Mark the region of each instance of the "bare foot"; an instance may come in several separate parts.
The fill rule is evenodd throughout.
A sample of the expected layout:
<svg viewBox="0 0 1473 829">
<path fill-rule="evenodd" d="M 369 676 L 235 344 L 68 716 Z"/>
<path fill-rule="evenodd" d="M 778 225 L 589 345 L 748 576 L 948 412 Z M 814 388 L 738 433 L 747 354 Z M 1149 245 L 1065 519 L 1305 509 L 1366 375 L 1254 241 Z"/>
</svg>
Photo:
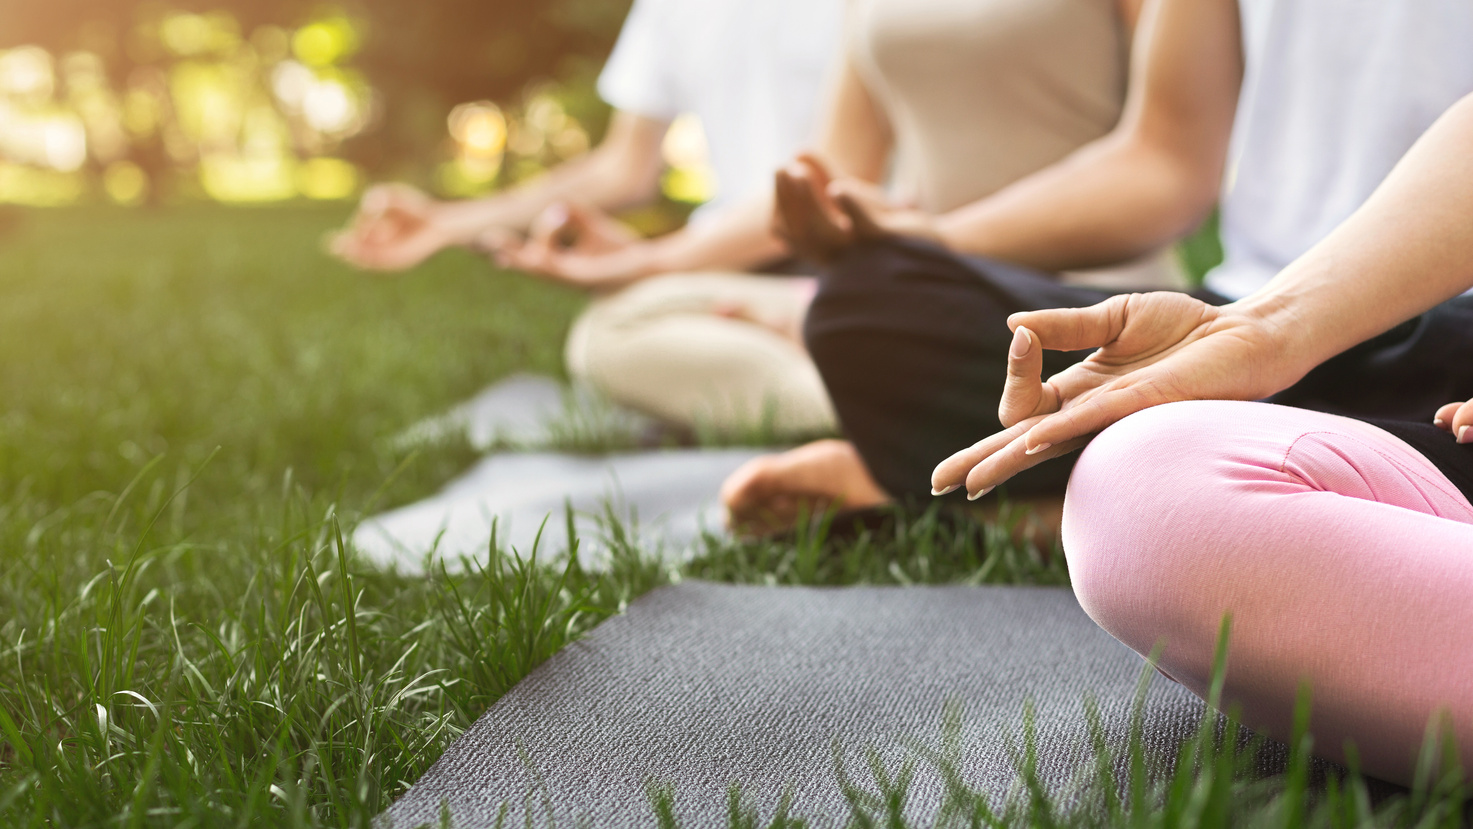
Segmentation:
<svg viewBox="0 0 1473 829">
<path fill-rule="evenodd" d="M 748 462 L 728 477 L 721 490 L 721 498 L 727 510 L 729 527 L 742 536 L 758 536 L 792 530 L 803 515 L 820 515 L 831 508 L 860 509 L 882 505 L 893 500 L 874 481 L 853 445 L 846 441 L 829 439 L 814 442 L 782 453 L 760 457 Z"/>
</svg>

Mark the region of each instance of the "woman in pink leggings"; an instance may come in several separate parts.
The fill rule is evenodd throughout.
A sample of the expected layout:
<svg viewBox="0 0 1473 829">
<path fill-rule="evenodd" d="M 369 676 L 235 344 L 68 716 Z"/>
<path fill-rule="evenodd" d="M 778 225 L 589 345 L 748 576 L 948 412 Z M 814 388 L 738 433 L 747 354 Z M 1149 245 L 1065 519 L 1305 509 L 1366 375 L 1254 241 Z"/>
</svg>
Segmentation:
<svg viewBox="0 0 1473 829">
<path fill-rule="evenodd" d="M 1318 753 L 1343 761 L 1351 744 L 1366 773 L 1408 783 L 1430 726 L 1453 739 L 1467 764 L 1473 756 L 1473 445 L 1473 401 L 1450 401 L 1421 424 L 1381 424 L 1256 402 L 1290 386 L 1329 358 L 1473 287 L 1473 100 L 1455 106 L 1426 133 L 1361 209 L 1256 295 L 1217 309 L 1178 293 L 1119 296 L 1092 308 L 1051 310 L 1014 315 L 1008 382 L 1000 413 L 1007 428 L 939 464 L 931 482 L 939 493 L 964 486 L 975 496 L 1040 461 L 1088 445 L 1074 470 L 1066 500 L 1062 541 L 1082 607 L 1105 629 L 1143 655 L 1161 645 L 1160 669 L 1201 696 L 1207 692 L 1217 634 L 1225 614 L 1233 620 L 1225 692 L 1250 726 L 1287 737 L 1299 688 L 1307 684 L 1313 699 L 1311 729 Z M 1090 359 L 1043 381 L 1042 350 L 1098 348 Z M 1449 364 L 1473 354 L 1448 353 Z"/>
</svg>

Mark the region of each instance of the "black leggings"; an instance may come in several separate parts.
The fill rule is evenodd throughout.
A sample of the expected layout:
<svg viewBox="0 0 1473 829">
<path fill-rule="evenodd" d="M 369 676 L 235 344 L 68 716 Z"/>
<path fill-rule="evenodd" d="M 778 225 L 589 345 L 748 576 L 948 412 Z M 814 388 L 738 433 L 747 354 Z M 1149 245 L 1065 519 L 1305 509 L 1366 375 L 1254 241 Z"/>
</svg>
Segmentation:
<svg viewBox="0 0 1473 829">
<path fill-rule="evenodd" d="M 1066 285 L 1050 275 L 992 260 L 959 256 L 923 241 L 891 240 L 857 245 L 825 272 L 805 323 L 805 340 L 832 398 L 845 436 L 852 441 L 881 487 L 902 501 L 929 499 L 930 471 L 947 456 L 1002 428 L 997 416 L 1011 338 L 1006 317 L 1019 311 L 1088 306 L 1108 298 L 1114 292 Z M 1330 360 L 1270 402 L 1369 419 L 1427 424 L 1440 404 L 1473 398 L 1473 300 L 1460 297 Z M 1014 498 L 1062 493 L 1076 457 L 1072 454 L 1043 463 L 1013 478 L 1005 488 Z M 1051 376 L 1085 357 L 1090 350 L 1044 353 L 1044 376 Z M 1201 289 L 1192 295 L 1216 305 L 1228 300 Z M 961 491 L 945 497 L 962 499 Z"/>
</svg>

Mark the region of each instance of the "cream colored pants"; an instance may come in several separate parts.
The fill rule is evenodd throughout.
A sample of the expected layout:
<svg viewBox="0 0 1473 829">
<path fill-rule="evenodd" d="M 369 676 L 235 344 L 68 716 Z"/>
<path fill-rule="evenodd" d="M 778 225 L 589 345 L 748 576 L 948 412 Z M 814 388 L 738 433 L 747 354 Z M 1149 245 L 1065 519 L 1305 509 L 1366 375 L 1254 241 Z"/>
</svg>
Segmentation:
<svg viewBox="0 0 1473 829">
<path fill-rule="evenodd" d="M 731 273 L 694 273 L 654 277 L 597 300 L 574 322 L 565 351 L 570 374 L 621 404 L 694 429 L 730 437 L 765 432 L 778 438 L 834 431 L 836 420 L 819 373 L 800 343 L 802 320 L 815 289 L 814 279 Z"/>
</svg>

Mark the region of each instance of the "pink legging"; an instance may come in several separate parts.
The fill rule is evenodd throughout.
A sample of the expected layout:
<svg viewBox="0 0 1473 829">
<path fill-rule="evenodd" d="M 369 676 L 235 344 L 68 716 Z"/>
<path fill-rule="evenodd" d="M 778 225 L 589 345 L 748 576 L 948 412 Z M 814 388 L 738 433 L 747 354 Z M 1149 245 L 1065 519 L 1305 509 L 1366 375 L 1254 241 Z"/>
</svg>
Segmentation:
<svg viewBox="0 0 1473 829">
<path fill-rule="evenodd" d="M 1246 724 L 1272 735 L 1287 737 L 1300 683 L 1309 682 L 1316 753 L 1344 760 L 1343 745 L 1352 740 L 1366 772 L 1395 782 L 1409 783 L 1430 721 L 1445 715 L 1465 760 L 1473 759 L 1473 505 L 1425 458 L 1385 430 L 1346 418 L 1260 403 L 1211 401 L 1169 404 L 1137 413 L 1102 432 L 1084 451 L 1069 483 L 1062 534 L 1075 591 L 1088 614 L 1111 634 L 1143 655 L 1163 643 L 1159 668 L 1200 696 L 1207 694 L 1216 639 L 1224 613 L 1232 617 L 1225 700 L 1240 705 Z"/>
</svg>

